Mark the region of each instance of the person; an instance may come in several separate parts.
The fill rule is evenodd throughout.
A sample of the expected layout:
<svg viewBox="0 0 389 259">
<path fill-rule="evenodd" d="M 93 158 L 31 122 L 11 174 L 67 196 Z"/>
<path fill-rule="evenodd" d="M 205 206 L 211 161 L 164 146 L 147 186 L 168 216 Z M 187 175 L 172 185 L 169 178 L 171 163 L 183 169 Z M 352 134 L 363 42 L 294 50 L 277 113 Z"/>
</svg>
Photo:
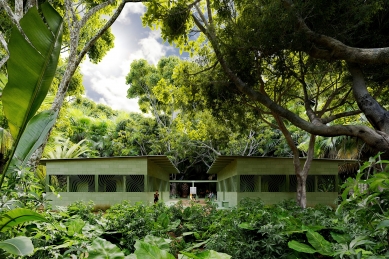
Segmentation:
<svg viewBox="0 0 389 259">
<path fill-rule="evenodd" d="M 159 194 L 157 189 L 154 195 L 154 204 L 158 202 L 159 198 Z"/>
<path fill-rule="evenodd" d="M 209 200 L 212 201 L 213 201 L 213 197 L 214 195 L 212 191 L 211 191 L 209 195 Z"/>
</svg>

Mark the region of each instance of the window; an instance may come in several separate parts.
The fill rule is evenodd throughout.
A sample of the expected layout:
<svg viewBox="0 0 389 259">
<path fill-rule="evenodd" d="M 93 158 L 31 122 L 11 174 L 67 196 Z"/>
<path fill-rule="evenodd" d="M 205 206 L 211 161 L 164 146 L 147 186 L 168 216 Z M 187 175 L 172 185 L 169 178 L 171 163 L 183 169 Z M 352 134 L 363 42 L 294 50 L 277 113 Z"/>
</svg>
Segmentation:
<svg viewBox="0 0 389 259">
<path fill-rule="evenodd" d="M 286 175 L 262 175 L 261 178 L 261 192 L 286 192 L 287 190 Z"/>
<path fill-rule="evenodd" d="M 67 176 L 65 175 L 50 175 L 49 180 L 49 185 L 53 186 L 57 192 L 66 192 L 67 190 Z"/>
<path fill-rule="evenodd" d="M 318 177 L 318 191 L 321 192 L 335 192 L 336 190 L 336 176 L 334 175 L 321 175 L 316 177 Z"/>
<path fill-rule="evenodd" d="M 240 192 L 259 192 L 260 180 L 261 182 L 260 176 L 256 175 L 240 175 Z"/>
<path fill-rule="evenodd" d="M 122 192 L 123 190 L 123 182 L 124 180 L 122 175 L 99 175 L 98 178 L 98 191 L 101 192 Z"/>
<path fill-rule="evenodd" d="M 69 190 L 71 192 L 94 192 L 95 190 L 95 176 L 93 175 L 71 175 L 73 176 L 69 176 L 70 187 Z"/>
<path fill-rule="evenodd" d="M 127 175 L 126 178 L 126 192 L 144 192 L 144 175 Z"/>
<path fill-rule="evenodd" d="M 306 185 L 306 192 L 314 192 L 315 190 L 315 176 L 311 175 L 309 175 L 307 176 Z M 297 190 L 297 179 L 296 175 L 290 175 L 289 178 L 290 183 L 289 186 L 289 192 L 296 192 Z"/>
</svg>

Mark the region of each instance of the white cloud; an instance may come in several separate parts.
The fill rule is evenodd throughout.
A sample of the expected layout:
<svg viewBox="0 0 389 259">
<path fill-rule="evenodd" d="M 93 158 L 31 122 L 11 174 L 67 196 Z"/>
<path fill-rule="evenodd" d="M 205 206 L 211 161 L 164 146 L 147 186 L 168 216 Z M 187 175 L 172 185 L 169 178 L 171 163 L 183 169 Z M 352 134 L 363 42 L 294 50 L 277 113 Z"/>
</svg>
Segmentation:
<svg viewBox="0 0 389 259">
<path fill-rule="evenodd" d="M 139 46 L 140 44 L 140 49 L 138 50 L 134 53 L 130 54 L 129 60 L 132 62 L 133 60 L 142 58 L 147 60 L 150 63 L 156 65 L 161 58 L 166 55 L 166 54 L 168 50 L 173 48 L 173 47 L 165 45 L 164 45 L 157 40 L 160 39 L 160 32 L 158 31 L 151 31 L 148 36 L 149 37 L 141 39 L 138 43 Z"/>
<path fill-rule="evenodd" d="M 123 110 L 135 112 L 139 112 L 139 108 L 136 99 L 129 99 L 125 96 L 127 96 L 127 90 L 129 86 L 125 84 L 124 78 L 120 77 L 112 77 L 106 76 L 102 74 L 96 74 L 96 76 L 91 80 L 92 84 L 92 89 L 99 94 L 103 96 L 97 101 L 107 105 L 116 110 Z"/>
<path fill-rule="evenodd" d="M 123 9 L 117 20 L 117 22 L 128 25 L 129 24 L 131 23 L 131 19 L 128 17 L 130 13 L 131 14 L 143 14 L 146 10 L 144 5 L 142 4 L 144 3 L 127 3 Z"/>
<path fill-rule="evenodd" d="M 134 60 L 143 58 L 152 64 L 157 64 L 160 59 L 161 58 L 166 55 L 167 51 L 172 47 L 161 44 L 157 39 L 160 39 L 160 35 L 158 31 L 152 31 L 144 38 L 138 40 L 138 49 L 132 49 L 125 46 L 125 44 L 115 44 L 115 46 L 99 64 L 93 64 L 87 60 L 81 64 L 81 70 L 84 77 L 84 82 L 87 91 L 86 93 L 88 97 L 93 96 L 93 92 L 98 94 L 100 97 L 95 99 L 96 102 L 105 104 L 117 110 L 123 110 L 135 112 L 140 112 L 139 107 L 137 103 L 138 99 L 129 99 L 126 97 L 129 86 L 125 84 L 125 76 L 129 73 L 130 65 Z"/>
</svg>

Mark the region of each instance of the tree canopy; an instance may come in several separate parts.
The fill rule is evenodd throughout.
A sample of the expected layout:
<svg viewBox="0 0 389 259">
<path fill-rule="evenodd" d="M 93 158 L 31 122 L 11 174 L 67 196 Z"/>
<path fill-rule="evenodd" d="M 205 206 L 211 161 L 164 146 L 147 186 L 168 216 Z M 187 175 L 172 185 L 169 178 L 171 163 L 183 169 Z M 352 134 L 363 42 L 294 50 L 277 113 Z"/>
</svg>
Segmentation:
<svg viewBox="0 0 389 259">
<path fill-rule="evenodd" d="M 337 136 L 344 135 L 360 138 L 369 145 L 379 150 L 387 150 L 389 146 L 389 125 L 385 102 L 387 98 L 381 97 L 387 90 L 387 74 L 389 55 L 387 28 L 389 24 L 387 13 L 389 4 L 384 1 L 334 1 L 330 3 L 319 1 L 297 1 L 285 0 L 267 1 L 225 0 L 205 1 L 184 1 L 160 3 L 156 1 L 146 4 L 148 8 L 143 18 L 144 24 L 151 26 L 158 25 L 161 29 L 163 38 L 180 46 L 182 50 L 191 52 L 194 58 L 199 61 L 204 70 L 214 68 L 215 74 L 222 72 L 225 80 L 222 90 L 217 93 L 214 99 L 222 100 L 228 95 L 240 96 L 260 105 L 266 110 L 277 115 L 311 134 L 325 136 Z M 287 106 L 285 101 L 280 101 L 274 96 L 287 90 L 293 92 L 299 96 L 283 95 L 290 102 L 300 103 L 305 113 L 296 113 Z M 334 82 L 321 86 L 308 78 L 318 73 L 325 73 Z M 277 85 L 274 75 L 280 75 L 285 82 Z M 362 112 L 363 117 L 344 119 Z M 329 87 L 333 84 L 337 77 L 336 87 Z M 327 91 L 323 91 L 319 88 L 327 87 Z M 173 15 L 179 10 L 181 15 Z M 218 84 L 210 84 L 215 89 Z M 320 98 L 321 104 L 314 99 Z"/>
</svg>

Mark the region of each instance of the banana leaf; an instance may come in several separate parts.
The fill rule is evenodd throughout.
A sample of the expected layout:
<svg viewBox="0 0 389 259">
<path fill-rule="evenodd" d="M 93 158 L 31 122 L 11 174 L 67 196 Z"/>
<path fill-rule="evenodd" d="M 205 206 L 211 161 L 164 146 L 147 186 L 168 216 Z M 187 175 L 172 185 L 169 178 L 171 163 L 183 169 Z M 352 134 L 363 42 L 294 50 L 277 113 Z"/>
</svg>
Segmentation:
<svg viewBox="0 0 389 259">
<path fill-rule="evenodd" d="M 24 165 L 29 158 L 33 151 L 43 143 L 48 132 L 56 120 L 57 113 L 50 111 L 46 111 L 40 114 L 35 115 L 47 94 L 53 79 L 56 71 L 62 42 L 63 20 L 61 16 L 53 9 L 49 3 L 44 3 L 40 8 L 44 17 L 45 23 L 35 7 L 30 8 L 26 15 L 21 19 L 20 24 L 24 32 L 25 36 L 21 34 L 15 26 L 12 30 L 9 45 L 10 58 L 7 62 L 8 81 L 3 91 L 2 96 L 4 113 L 8 121 L 11 134 L 14 140 L 14 145 L 11 154 L 12 164 Z M 9 160 L 5 166 L 0 183 L 1 188 L 5 174 L 11 164 Z"/>
<path fill-rule="evenodd" d="M 58 112 L 55 112 L 51 110 L 47 110 L 38 114 L 31 119 L 22 135 L 16 148 L 15 152 L 11 166 L 26 167 L 28 160 L 34 151 L 42 144 L 50 130 L 54 124 L 56 120 Z"/>
<path fill-rule="evenodd" d="M 48 221 L 45 217 L 38 213 L 28 209 L 21 208 L 17 208 L 7 212 L 0 217 L 0 232 L 4 232 L 20 224 L 31 221 Z"/>
<path fill-rule="evenodd" d="M 2 249 L 12 254 L 17 255 L 23 256 L 28 255 L 33 253 L 34 247 L 31 240 L 27 237 L 23 236 L 19 236 L 14 238 L 5 240 L 0 242 L 0 249 Z"/>
<path fill-rule="evenodd" d="M 47 2 L 41 6 L 42 12 L 49 27 L 43 22 L 38 12 L 36 7 L 32 7 L 21 20 L 20 24 L 30 43 L 25 38 L 14 25 L 8 45 L 11 58 L 7 61 L 8 82 L 3 91 L 2 97 L 4 112 L 9 124 L 11 134 L 16 142 L 16 145 L 28 122 L 36 113 L 41 104 L 48 92 L 56 70 L 61 47 L 63 26 L 62 18 Z"/>
</svg>

